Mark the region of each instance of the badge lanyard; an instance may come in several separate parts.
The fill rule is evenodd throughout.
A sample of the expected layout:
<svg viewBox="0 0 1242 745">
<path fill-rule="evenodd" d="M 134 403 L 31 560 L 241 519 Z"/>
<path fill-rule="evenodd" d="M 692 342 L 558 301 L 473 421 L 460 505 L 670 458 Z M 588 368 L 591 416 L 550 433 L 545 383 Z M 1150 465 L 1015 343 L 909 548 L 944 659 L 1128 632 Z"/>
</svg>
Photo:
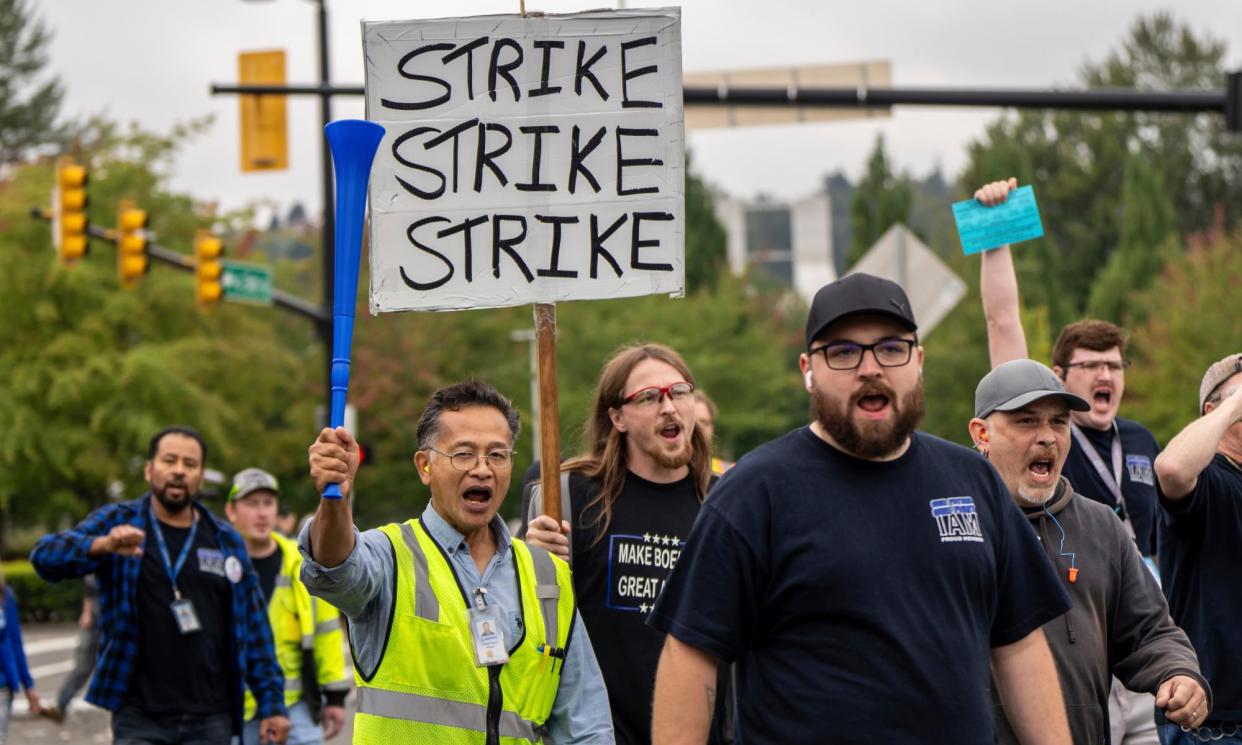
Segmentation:
<svg viewBox="0 0 1242 745">
<path fill-rule="evenodd" d="M 1136 533 L 1130 519 L 1125 497 L 1121 490 L 1123 454 L 1118 425 L 1114 419 L 1112 426 L 1113 437 L 1111 449 L 1112 471 L 1110 472 L 1094 446 L 1076 423 L 1071 423 L 1072 432 L 1075 440 L 1115 499 L 1118 512 L 1130 537 L 1135 540 Z"/>
<path fill-rule="evenodd" d="M 156 537 L 163 563 L 172 585 L 174 600 L 169 606 L 181 635 L 185 635 L 202 631 L 202 626 L 191 600 L 182 598 L 177 582 L 177 578 L 186 561 L 195 540 L 198 521 L 197 514 L 192 512 L 192 522 L 189 534 L 174 565 L 170 559 L 162 530 L 152 507 L 150 516 L 152 527 Z"/>
<path fill-rule="evenodd" d="M 177 583 L 177 578 L 187 559 L 195 539 L 198 519 L 194 513 L 190 531 L 174 565 L 171 561 L 158 519 L 151 508 L 151 520 L 164 566 L 172 584 L 175 600 L 181 600 L 181 595 Z"/>
</svg>

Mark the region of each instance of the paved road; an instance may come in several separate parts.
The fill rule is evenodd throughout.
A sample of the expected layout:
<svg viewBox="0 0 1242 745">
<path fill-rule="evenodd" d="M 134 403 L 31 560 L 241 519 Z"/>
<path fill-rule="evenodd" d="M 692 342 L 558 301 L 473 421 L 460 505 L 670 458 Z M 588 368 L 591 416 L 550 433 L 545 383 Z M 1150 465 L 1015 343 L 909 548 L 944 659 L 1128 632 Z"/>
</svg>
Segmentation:
<svg viewBox="0 0 1242 745">
<path fill-rule="evenodd" d="M 8 741 L 12 745 L 38 745 L 69 743 L 76 745 L 92 745 L 98 743 L 111 743 L 110 714 L 82 700 L 83 690 L 70 706 L 70 714 L 62 726 L 47 719 L 29 715 L 25 696 L 19 696 L 15 703 Z M 73 625 L 45 625 L 24 626 L 23 633 L 28 662 L 39 694 L 46 703 L 54 701 L 62 683 L 71 669 L 78 628 Z M 345 745 L 351 741 L 352 707 L 353 699 L 351 695 L 345 731 L 332 740 L 327 745 Z"/>
<path fill-rule="evenodd" d="M 8 742 L 34 745 L 48 743 L 111 743 L 109 713 L 82 701 L 80 697 L 71 704 L 69 718 L 62 727 L 49 720 L 29 715 L 25 696 L 19 696 L 15 702 Z M 54 701 L 61 685 L 71 668 L 77 636 L 76 625 L 37 625 L 23 627 L 23 633 L 28 663 L 38 691 L 44 701 Z"/>
</svg>

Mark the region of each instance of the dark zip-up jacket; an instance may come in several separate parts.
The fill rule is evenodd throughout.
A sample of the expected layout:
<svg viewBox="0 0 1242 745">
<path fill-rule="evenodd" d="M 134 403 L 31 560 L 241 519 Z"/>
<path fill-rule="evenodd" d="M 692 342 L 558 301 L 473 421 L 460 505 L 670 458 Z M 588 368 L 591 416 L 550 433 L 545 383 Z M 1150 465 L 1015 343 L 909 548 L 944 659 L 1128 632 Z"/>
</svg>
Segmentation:
<svg viewBox="0 0 1242 745">
<path fill-rule="evenodd" d="M 1162 681 L 1179 674 L 1198 679 L 1211 700 L 1210 686 L 1199 670 L 1198 658 L 1185 633 L 1172 622 L 1164 596 L 1117 515 L 1106 506 L 1076 494 L 1063 476 L 1057 492 L 1044 507 L 1023 507 L 1045 551 L 1074 603 L 1070 611 L 1043 626 L 1058 672 L 1074 745 L 1109 744 L 1108 695 L 1113 674 L 1130 690 L 1155 693 Z M 999 743 L 1019 743 L 998 701 L 996 705 Z M 1068 581 L 1071 565 L 1078 569 L 1075 583 Z"/>
</svg>

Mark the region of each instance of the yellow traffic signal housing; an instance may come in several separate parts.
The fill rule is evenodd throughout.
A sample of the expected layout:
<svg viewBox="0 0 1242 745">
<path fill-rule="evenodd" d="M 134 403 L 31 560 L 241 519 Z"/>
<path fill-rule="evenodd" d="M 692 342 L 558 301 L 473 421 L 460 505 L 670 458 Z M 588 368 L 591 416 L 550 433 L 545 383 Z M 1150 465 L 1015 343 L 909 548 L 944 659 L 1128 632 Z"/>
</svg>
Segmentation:
<svg viewBox="0 0 1242 745">
<path fill-rule="evenodd" d="M 59 260 L 70 267 L 88 253 L 88 222 L 86 212 L 88 201 L 86 190 L 87 180 L 87 171 L 85 167 L 77 164 L 68 158 L 61 158 L 58 162 L 53 198 L 53 239 Z"/>
<path fill-rule="evenodd" d="M 287 98 L 284 94 L 247 95 L 239 96 L 241 159 L 241 171 L 246 172 L 259 172 L 288 169 Z M 286 59 L 284 50 L 240 53 L 238 60 L 240 82 L 245 85 L 284 85 L 286 81 Z"/>
<path fill-rule="evenodd" d="M 149 270 L 148 239 L 145 231 L 147 223 L 147 215 L 145 211 L 138 208 L 132 200 L 125 199 L 118 203 L 116 230 L 117 261 L 119 282 L 122 287 L 131 288 L 136 286 L 138 281 Z"/>
<path fill-rule="evenodd" d="M 220 301 L 223 295 L 221 280 L 222 268 L 221 264 L 222 244 L 219 238 L 207 230 L 199 230 L 196 235 L 194 245 L 195 277 L 197 302 L 204 307 L 214 306 Z"/>
</svg>

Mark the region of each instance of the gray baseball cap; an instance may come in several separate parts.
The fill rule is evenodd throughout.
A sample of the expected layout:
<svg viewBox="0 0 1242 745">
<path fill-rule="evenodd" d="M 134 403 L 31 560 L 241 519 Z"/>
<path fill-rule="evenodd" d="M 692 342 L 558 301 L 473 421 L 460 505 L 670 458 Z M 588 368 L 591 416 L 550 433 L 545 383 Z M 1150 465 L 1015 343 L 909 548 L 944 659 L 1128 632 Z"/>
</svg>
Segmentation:
<svg viewBox="0 0 1242 745">
<path fill-rule="evenodd" d="M 270 490 L 279 496 L 280 491 L 277 479 L 269 473 L 259 468 L 249 468 L 237 473 L 234 478 L 232 487 L 228 495 L 228 501 L 237 501 L 258 490 Z"/>
<path fill-rule="evenodd" d="M 1065 390 L 1061 382 L 1048 367 L 1031 359 L 1018 359 L 1001 364 L 983 377 L 976 388 L 975 399 L 975 417 L 985 418 L 995 411 L 1010 411 L 1019 409 L 1041 399 L 1051 396 L 1061 397 L 1068 405 L 1071 410 L 1088 411 L 1092 407 L 1086 400 Z"/>
</svg>

